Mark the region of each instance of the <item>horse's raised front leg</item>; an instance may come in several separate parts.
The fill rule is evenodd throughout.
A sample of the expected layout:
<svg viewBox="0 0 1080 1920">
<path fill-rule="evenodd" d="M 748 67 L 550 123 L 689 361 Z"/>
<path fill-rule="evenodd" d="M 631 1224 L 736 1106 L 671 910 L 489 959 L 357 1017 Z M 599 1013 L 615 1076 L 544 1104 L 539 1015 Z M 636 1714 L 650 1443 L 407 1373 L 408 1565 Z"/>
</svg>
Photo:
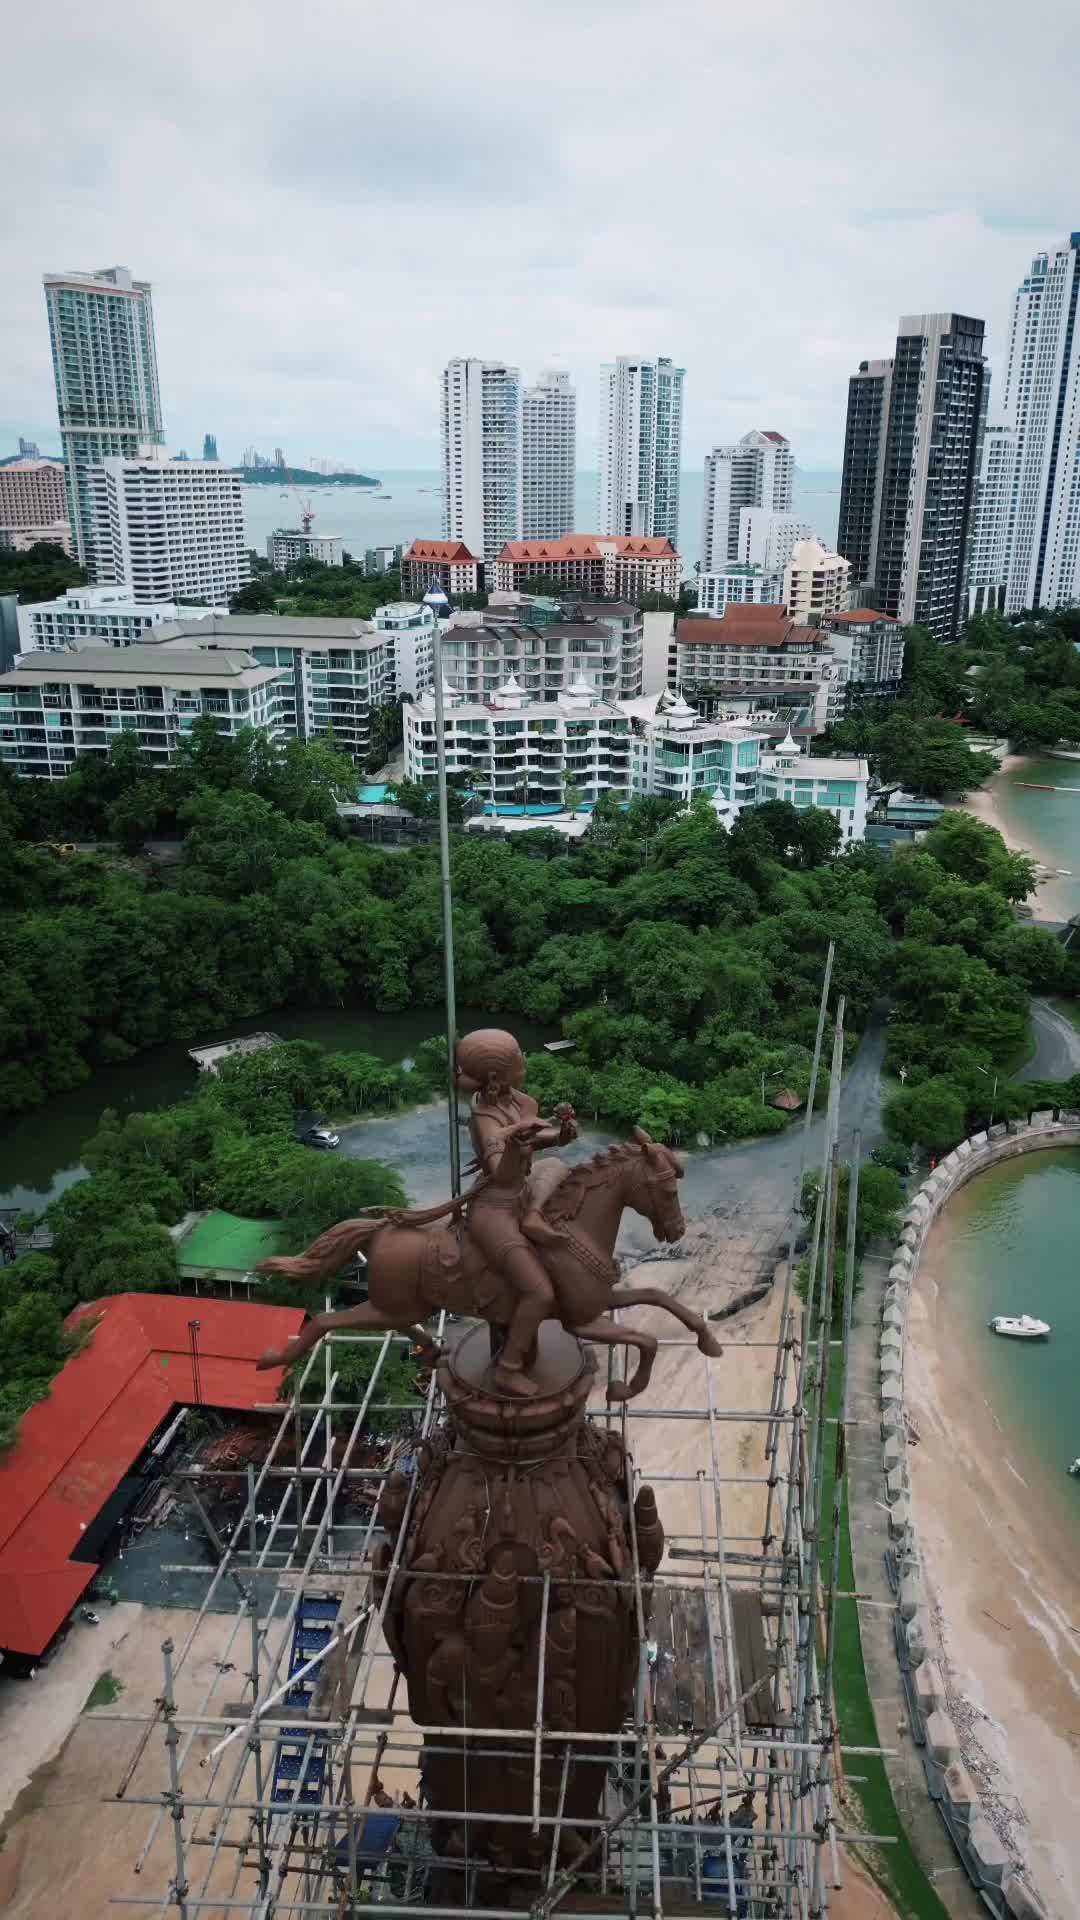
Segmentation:
<svg viewBox="0 0 1080 1920">
<path fill-rule="evenodd" d="M 338 1329 L 357 1329 L 382 1332 L 395 1330 L 397 1324 L 367 1301 L 355 1307 L 335 1312 L 327 1312 L 312 1316 L 295 1336 L 291 1336 L 285 1348 L 266 1350 L 256 1363 L 258 1371 L 281 1366 L 291 1367 L 328 1333 Z"/>
<path fill-rule="evenodd" d="M 611 1307 L 619 1307 L 645 1305 L 665 1309 L 690 1331 L 696 1335 L 698 1348 L 705 1355 L 718 1358 L 723 1356 L 724 1348 L 712 1332 L 701 1314 L 687 1307 L 661 1290 L 650 1288 L 636 1288 L 626 1290 L 614 1289 L 611 1296 Z"/>
<path fill-rule="evenodd" d="M 656 1355 L 658 1343 L 653 1335 L 617 1325 L 602 1317 L 583 1325 L 567 1328 L 580 1338 L 598 1344 L 613 1346 L 626 1345 L 636 1348 L 639 1353 L 638 1365 L 630 1381 L 610 1381 L 607 1391 L 607 1399 L 615 1401 L 626 1401 L 638 1396 L 648 1385 Z"/>
</svg>

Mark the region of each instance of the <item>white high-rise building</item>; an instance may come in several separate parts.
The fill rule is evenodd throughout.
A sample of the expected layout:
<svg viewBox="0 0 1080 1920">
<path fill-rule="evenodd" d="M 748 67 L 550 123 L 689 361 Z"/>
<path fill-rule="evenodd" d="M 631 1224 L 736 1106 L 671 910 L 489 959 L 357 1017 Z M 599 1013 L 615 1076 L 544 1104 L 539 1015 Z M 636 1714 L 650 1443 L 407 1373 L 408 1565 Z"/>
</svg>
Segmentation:
<svg viewBox="0 0 1080 1920">
<path fill-rule="evenodd" d="M 45 274 L 44 280 L 69 511 L 78 562 L 99 577 L 93 546 L 94 509 L 88 473 L 107 458 L 136 456 L 143 444 L 164 442 L 150 283 L 135 280 L 127 268 L 117 266 L 92 273 Z"/>
<path fill-rule="evenodd" d="M 603 370 L 603 397 L 599 436 L 600 498 L 600 532 L 612 534 L 667 537 L 677 551 L 684 369 L 676 367 L 669 358 L 640 359 L 623 355 Z"/>
<path fill-rule="evenodd" d="M 522 462 L 523 399 L 520 369 L 501 362 L 455 357 L 444 369 L 442 399 L 443 537 L 462 542 L 478 560 L 492 560 L 507 541 L 521 538 L 523 521 Z"/>
<path fill-rule="evenodd" d="M 522 460 L 523 484 L 523 539 L 555 539 L 574 530 L 575 516 L 576 445 L 576 394 L 567 372 L 549 370 L 540 373 L 535 385 L 524 389 Z"/>
<path fill-rule="evenodd" d="M 127 583 L 134 603 L 181 601 L 194 597 L 219 605 L 251 580 L 251 565 L 245 536 L 241 477 L 217 462 L 165 460 L 148 448 L 139 459 L 110 458 L 88 472 L 97 580 L 109 584 Z"/>
<path fill-rule="evenodd" d="M 1016 435 L 1009 422 L 990 421 L 984 433 L 972 515 L 967 590 L 969 615 L 1004 609 L 1008 576 L 1009 536 L 1016 472 Z"/>
<path fill-rule="evenodd" d="M 738 558 L 741 562 L 771 570 L 783 571 L 797 542 L 816 537 L 812 525 L 789 512 L 779 512 L 767 507 L 742 507 L 739 514 Z"/>
<path fill-rule="evenodd" d="M 784 573 L 783 600 L 791 619 L 804 623 L 814 614 L 823 616 L 846 610 L 849 602 L 851 566 L 848 560 L 829 550 L 818 540 L 812 538 L 798 542 L 794 547 Z"/>
<path fill-rule="evenodd" d="M 1001 417 L 1015 436 L 1015 469 L 1012 480 L 1008 535 L 1006 611 L 1064 606 L 1080 596 L 1080 333 L 1077 310 L 1080 293 L 1080 232 L 1073 232 L 1067 244 L 1037 256 L 1015 295 L 1007 353 Z"/>
<path fill-rule="evenodd" d="M 789 441 L 777 431 L 751 430 L 737 444 L 715 447 L 705 460 L 702 538 L 702 568 L 712 572 L 731 562 L 749 558 L 740 551 L 740 518 L 743 508 L 762 508 L 776 514 L 790 515 L 793 506 L 794 458 Z"/>
</svg>

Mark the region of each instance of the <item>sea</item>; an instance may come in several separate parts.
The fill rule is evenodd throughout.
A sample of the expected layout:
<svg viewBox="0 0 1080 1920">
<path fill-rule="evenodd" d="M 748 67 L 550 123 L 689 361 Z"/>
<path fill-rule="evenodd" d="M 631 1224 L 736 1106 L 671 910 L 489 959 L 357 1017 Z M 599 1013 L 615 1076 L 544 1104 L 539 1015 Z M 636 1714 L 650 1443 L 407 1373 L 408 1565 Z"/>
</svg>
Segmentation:
<svg viewBox="0 0 1080 1920">
<path fill-rule="evenodd" d="M 314 531 L 325 536 L 340 535 L 348 552 L 360 557 L 367 548 L 387 544 L 407 544 L 416 538 L 439 538 L 442 534 L 442 493 L 439 470 L 383 471 L 379 490 L 349 486 L 318 486 L 310 490 L 310 501 L 315 510 Z M 793 510 L 812 525 L 824 544 L 833 545 L 837 530 L 841 475 L 837 472 L 796 469 Z M 245 519 L 249 545 L 265 553 L 267 536 L 277 527 L 298 525 L 301 490 L 285 490 L 276 485 L 250 485 L 243 488 Z M 680 489 L 679 548 L 687 574 L 700 558 L 704 479 L 702 470 L 683 472 Z M 576 531 L 590 532 L 598 529 L 599 473 L 582 470 L 576 476 Z"/>
</svg>

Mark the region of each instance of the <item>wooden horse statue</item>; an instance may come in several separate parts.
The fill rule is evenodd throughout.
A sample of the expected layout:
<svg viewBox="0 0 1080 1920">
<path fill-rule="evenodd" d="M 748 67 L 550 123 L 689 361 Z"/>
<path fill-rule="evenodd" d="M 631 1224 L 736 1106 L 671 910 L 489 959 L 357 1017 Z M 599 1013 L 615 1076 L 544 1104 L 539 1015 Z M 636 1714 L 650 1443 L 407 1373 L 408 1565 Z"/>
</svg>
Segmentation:
<svg viewBox="0 0 1080 1920">
<path fill-rule="evenodd" d="M 602 1317 L 613 1309 L 640 1305 L 664 1308 L 696 1336 L 700 1352 L 717 1358 L 724 1351 L 701 1316 L 658 1288 L 619 1289 L 614 1250 L 622 1214 L 628 1206 L 649 1222 L 658 1241 L 677 1242 L 686 1230 L 676 1185 L 683 1171 L 675 1153 L 637 1127 L 631 1144 L 617 1145 L 572 1168 L 548 1160 L 536 1185 L 534 1203 L 556 1232 L 540 1251 L 553 1288 L 552 1318 L 583 1339 L 602 1344 L 634 1346 L 640 1355 L 632 1380 L 610 1382 L 609 1399 L 627 1400 L 640 1394 L 648 1384 L 657 1349 L 657 1338 Z M 307 1283 L 329 1279 L 363 1248 L 366 1255 L 369 1298 L 360 1306 L 313 1316 L 284 1349 L 267 1350 L 258 1364 L 265 1368 L 292 1364 L 335 1328 L 408 1331 L 444 1310 L 506 1326 L 516 1305 L 506 1282 L 485 1265 L 477 1249 L 450 1224 L 420 1226 L 405 1213 L 347 1220 L 326 1231 L 300 1256 L 267 1258 L 259 1270 Z"/>
</svg>

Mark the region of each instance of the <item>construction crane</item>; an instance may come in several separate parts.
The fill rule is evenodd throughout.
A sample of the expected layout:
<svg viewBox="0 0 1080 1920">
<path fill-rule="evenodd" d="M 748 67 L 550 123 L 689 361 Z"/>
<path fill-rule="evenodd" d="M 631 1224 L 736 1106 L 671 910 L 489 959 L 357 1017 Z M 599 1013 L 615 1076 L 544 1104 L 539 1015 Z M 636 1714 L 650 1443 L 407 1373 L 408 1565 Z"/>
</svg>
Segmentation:
<svg viewBox="0 0 1080 1920">
<path fill-rule="evenodd" d="M 315 510 L 311 499 L 302 496 L 299 491 L 294 489 L 294 496 L 297 500 L 301 511 L 301 528 L 304 535 L 310 534 L 315 516 Z"/>
</svg>

